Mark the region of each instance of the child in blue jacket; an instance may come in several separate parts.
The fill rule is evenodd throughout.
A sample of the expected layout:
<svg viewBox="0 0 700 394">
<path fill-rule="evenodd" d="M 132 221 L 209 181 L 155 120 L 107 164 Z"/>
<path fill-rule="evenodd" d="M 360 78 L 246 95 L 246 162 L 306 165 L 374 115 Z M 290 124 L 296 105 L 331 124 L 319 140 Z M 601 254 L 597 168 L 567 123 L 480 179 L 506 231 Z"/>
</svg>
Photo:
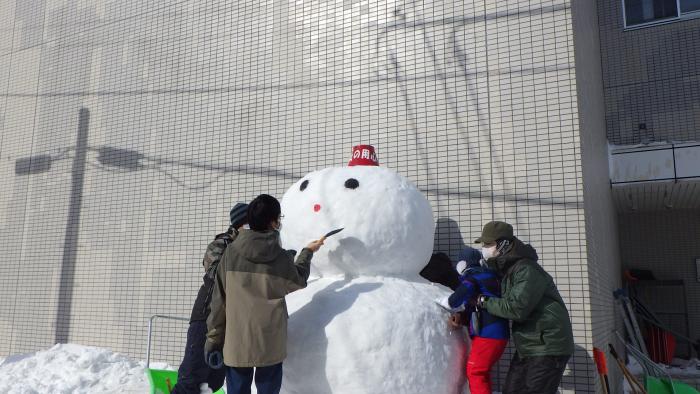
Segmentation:
<svg viewBox="0 0 700 394">
<path fill-rule="evenodd" d="M 440 301 L 440 305 L 454 312 L 450 319 L 450 324 L 455 327 L 459 327 L 462 321 L 468 321 L 468 329 L 472 344 L 467 364 L 466 371 L 471 394 L 492 394 L 490 372 L 491 368 L 500 358 L 508 342 L 509 334 L 509 325 L 507 320 L 491 315 L 485 310 L 476 308 L 476 299 L 481 294 L 491 297 L 500 297 L 500 279 L 495 272 L 487 268 L 481 264 L 482 258 L 481 252 L 473 248 L 467 247 L 460 252 L 457 269 L 460 274 L 460 284 L 451 295 Z"/>
</svg>

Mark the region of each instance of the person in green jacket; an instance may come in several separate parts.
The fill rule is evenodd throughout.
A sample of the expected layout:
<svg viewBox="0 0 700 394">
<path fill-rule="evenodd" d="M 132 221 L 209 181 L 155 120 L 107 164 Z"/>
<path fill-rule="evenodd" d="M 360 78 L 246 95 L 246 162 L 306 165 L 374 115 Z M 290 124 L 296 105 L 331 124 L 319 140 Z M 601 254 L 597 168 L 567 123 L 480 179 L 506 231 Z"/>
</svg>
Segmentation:
<svg viewBox="0 0 700 394">
<path fill-rule="evenodd" d="M 513 235 L 513 227 L 507 223 L 493 220 L 483 227 L 482 235 L 474 242 L 482 244 L 482 253 L 488 266 L 497 272 L 502 279 L 501 298 L 490 298 L 484 295 L 479 295 L 477 305 L 487 310 L 492 315 L 512 320 L 511 337 L 515 345 L 516 351 L 511 361 L 502 394 L 518 394 L 535 393 L 539 394 L 556 393 L 567 363 L 574 350 L 572 327 L 566 306 L 560 295 L 552 278 L 537 262 L 538 256 L 534 248 L 523 243 Z"/>
</svg>

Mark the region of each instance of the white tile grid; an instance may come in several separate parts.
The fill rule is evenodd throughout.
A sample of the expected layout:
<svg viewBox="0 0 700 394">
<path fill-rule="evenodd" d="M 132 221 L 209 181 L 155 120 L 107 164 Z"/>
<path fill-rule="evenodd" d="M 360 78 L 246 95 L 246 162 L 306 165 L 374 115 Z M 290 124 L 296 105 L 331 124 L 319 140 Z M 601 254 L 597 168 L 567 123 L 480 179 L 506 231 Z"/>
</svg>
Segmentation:
<svg viewBox="0 0 700 394">
<path fill-rule="evenodd" d="M 455 223 L 443 222 L 435 247 L 455 255 L 463 242 L 469 243 L 484 222 L 495 218 L 513 222 L 520 237 L 539 248 L 543 266 L 555 277 L 572 314 L 578 346 L 589 350 L 591 342 L 585 234 L 573 66 L 570 11 L 550 1 L 521 3 L 484 2 L 407 4 L 396 16 L 379 6 L 331 5 L 314 1 L 284 5 L 246 1 L 234 3 L 210 0 L 193 8 L 188 2 L 112 2 L 98 8 L 92 1 L 78 6 L 49 1 L 46 9 L 27 10 L 43 31 L 40 42 L 20 23 L 12 30 L 36 46 L 15 38 L 10 53 L 0 54 L 6 96 L 2 109 L 2 173 L 8 189 L 1 191 L 4 219 L 1 287 L 0 323 L 10 334 L 0 339 L 0 354 L 37 350 L 53 343 L 56 320 L 68 325 L 70 341 L 101 346 L 144 358 L 146 318 L 155 313 L 188 316 L 201 274 L 201 253 L 212 236 L 226 227 L 226 213 L 233 202 L 265 192 L 280 196 L 294 180 L 314 169 L 346 163 L 351 144 L 374 143 L 382 164 L 411 178 L 428 195 L 437 218 L 452 219 Z M 74 145 L 80 106 L 90 108 L 89 146 L 80 214 L 79 240 L 68 240 L 77 249 L 70 316 L 55 316 L 71 187 L 72 150 L 44 174 L 14 175 L 15 159 L 49 152 L 53 156 Z M 179 363 L 184 327 L 170 323 L 157 338 L 157 357 L 172 364 Z M 563 383 L 566 392 L 593 390 L 590 361 L 579 351 Z M 123 152 L 107 163 L 97 149 L 106 146 L 141 153 L 138 167 L 129 167 L 131 153 Z M 502 382 L 510 352 L 495 373 Z"/>
<path fill-rule="evenodd" d="M 700 141 L 699 122 L 697 69 L 700 62 L 700 20 L 694 19 L 628 31 L 623 31 L 622 2 L 598 0 L 602 62 L 604 79 L 607 129 L 609 141 L 616 144 L 636 144 L 641 142 L 670 140 L 679 141 L 689 140 Z M 640 129 L 640 124 L 644 124 L 646 128 Z"/>
</svg>

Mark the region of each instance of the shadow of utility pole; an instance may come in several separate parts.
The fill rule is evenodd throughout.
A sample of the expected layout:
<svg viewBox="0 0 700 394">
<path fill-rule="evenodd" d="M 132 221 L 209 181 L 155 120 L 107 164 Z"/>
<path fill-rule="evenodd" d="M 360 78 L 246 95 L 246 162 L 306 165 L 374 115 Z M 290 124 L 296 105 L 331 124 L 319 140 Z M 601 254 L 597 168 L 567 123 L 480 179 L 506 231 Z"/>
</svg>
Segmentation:
<svg viewBox="0 0 700 394">
<path fill-rule="evenodd" d="M 77 253 L 82 196 L 87 155 L 89 122 L 89 109 L 81 108 L 79 114 L 78 133 L 75 154 L 71 174 L 71 187 L 68 216 L 67 220 L 59 285 L 55 335 L 55 343 L 67 343 L 70 331 L 70 324 L 76 259 Z"/>
</svg>

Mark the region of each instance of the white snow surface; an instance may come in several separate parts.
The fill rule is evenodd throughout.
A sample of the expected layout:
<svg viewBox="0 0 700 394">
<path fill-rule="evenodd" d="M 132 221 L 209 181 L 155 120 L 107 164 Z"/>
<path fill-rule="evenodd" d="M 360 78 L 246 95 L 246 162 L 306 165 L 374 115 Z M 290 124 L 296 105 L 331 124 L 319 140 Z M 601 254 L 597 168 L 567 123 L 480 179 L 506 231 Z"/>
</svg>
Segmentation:
<svg viewBox="0 0 700 394">
<path fill-rule="evenodd" d="M 428 283 L 417 275 L 427 263 L 432 252 L 434 229 L 432 211 L 426 198 L 410 181 L 385 168 L 360 166 L 329 168 L 311 173 L 294 184 L 282 198 L 283 227 L 281 240 L 286 248 L 299 250 L 309 242 L 334 229 L 344 227 L 343 231 L 329 238 L 312 259 L 313 277 L 306 288 L 288 295 L 288 356 L 284 363 L 282 392 L 286 394 L 328 394 L 426 393 L 455 394 L 463 392 L 465 359 L 470 344 L 464 330 L 449 330 L 447 323 L 448 313 L 433 301 L 450 293 L 447 288 Z M 104 349 L 68 344 L 21 357 L 10 357 L 0 364 L 0 392 L 16 394 L 53 393 L 143 393 L 149 390 L 143 364 Z M 346 187 L 348 179 L 352 179 L 360 186 Z"/>
<path fill-rule="evenodd" d="M 371 166 L 325 168 L 306 175 L 288 189 L 281 201 L 283 218 L 281 233 L 282 244 L 287 249 L 300 250 L 311 241 L 334 229 L 345 228 L 342 232 L 328 238 L 322 248 L 314 254 L 312 265 L 313 272 L 323 277 L 336 275 L 354 277 L 363 275 L 401 277 L 420 280 L 418 274 L 427 263 L 432 252 L 435 225 L 430 205 L 426 198 L 410 181 L 389 169 Z M 360 185 L 354 189 L 344 186 L 349 179 L 355 179 Z"/>
<path fill-rule="evenodd" d="M 123 355 L 101 348 L 71 344 L 58 344 L 49 349 L 34 353 L 7 357 L 0 364 L 0 392 L 10 394 L 40 394 L 51 393 L 55 394 L 106 393 L 135 393 L 142 394 L 148 392 L 149 384 L 144 371 L 145 365 L 143 361 L 135 361 Z M 165 369 L 173 369 L 163 363 L 152 363 L 150 368 Z"/>
<path fill-rule="evenodd" d="M 49 349 L 33 353 L 0 358 L 0 394 L 61 394 L 114 393 L 141 394 L 149 392 L 149 385 L 144 371 L 145 361 L 135 361 L 123 355 L 101 348 L 71 344 L 59 344 Z M 290 370 L 286 362 L 284 367 L 285 381 L 281 392 L 286 393 L 298 392 L 314 393 L 324 386 L 322 382 L 313 386 L 308 383 L 322 375 L 318 367 L 326 364 L 326 360 L 314 357 L 313 353 L 305 353 L 309 362 L 307 371 Z M 405 385 L 399 391 L 369 391 L 375 394 L 381 392 L 414 392 L 412 379 L 406 377 L 411 373 L 407 369 L 411 364 L 392 365 L 395 370 L 386 372 L 386 376 L 399 375 Z M 344 299 L 352 298 L 351 294 L 361 292 L 357 287 L 370 282 L 354 281 L 350 283 L 344 283 L 344 287 L 322 286 L 329 291 L 340 293 Z M 386 359 L 379 354 L 376 366 L 367 366 L 359 371 L 359 377 L 363 377 L 368 370 L 370 377 L 383 373 L 379 369 L 384 367 Z M 306 387 L 300 391 L 295 387 L 286 387 L 292 374 L 302 374 L 297 381 L 306 381 Z M 151 369 L 174 369 L 168 365 L 162 363 L 151 363 Z M 312 319 L 312 323 L 323 324 L 322 320 L 329 317 L 325 315 Z M 349 361 L 340 359 L 328 363 L 326 369 L 333 367 L 337 368 L 339 361 Z M 356 393 L 347 388 L 332 391 L 339 394 Z M 203 385 L 202 394 L 212 392 Z M 353 365 L 351 373 L 357 373 L 357 365 Z M 324 280 L 314 282 L 314 286 L 322 285 Z M 354 338 L 364 342 L 358 335 L 353 335 L 350 341 Z M 299 297 L 292 306 L 297 308 L 296 301 L 304 301 Z M 294 352 L 300 349 L 291 346 L 290 351 Z M 369 350 L 374 353 L 378 352 L 378 348 Z M 324 327 L 319 327 L 319 332 L 323 332 Z M 389 343 L 385 346 L 400 346 Z M 257 393 L 253 384 L 252 393 Z M 311 333 L 305 335 L 319 337 Z"/>
<path fill-rule="evenodd" d="M 448 314 L 433 301 L 448 294 L 448 289 L 428 283 L 418 275 L 429 259 L 432 252 L 435 224 L 430 205 L 425 197 L 410 181 L 391 170 L 375 166 L 355 166 L 326 168 L 306 175 L 289 188 L 282 200 L 282 243 L 285 248 L 297 250 L 330 230 L 344 228 L 342 232 L 328 238 L 312 260 L 312 273 L 316 278 L 309 281 L 308 287 L 287 296 L 290 317 L 288 327 L 288 356 L 285 362 L 282 392 L 286 394 L 312 394 L 341 393 L 365 394 L 410 392 L 451 394 L 461 392 L 464 378 L 465 355 L 469 344 L 462 331 L 451 331 L 446 324 Z"/>
<path fill-rule="evenodd" d="M 290 315 L 288 330 L 288 356 L 285 362 L 282 392 L 289 394 L 315 394 L 342 393 L 365 394 L 410 392 L 451 394 L 461 392 L 464 382 L 464 370 L 468 341 L 462 330 L 450 330 L 447 325 L 448 314 L 432 300 L 449 292 L 436 284 L 410 283 L 400 279 L 363 277 L 350 280 L 326 278 L 312 280 L 306 289 L 290 294 L 287 298 Z"/>
<path fill-rule="evenodd" d="M 661 369 L 668 375 L 675 379 L 676 378 L 682 379 L 683 378 L 691 378 L 695 379 L 700 378 L 700 359 L 694 358 L 689 360 L 674 358 L 672 363 L 673 365 L 658 364 Z M 628 368 L 634 375 L 641 376 L 645 373 L 642 366 L 636 359 L 631 359 L 627 365 Z"/>
</svg>

